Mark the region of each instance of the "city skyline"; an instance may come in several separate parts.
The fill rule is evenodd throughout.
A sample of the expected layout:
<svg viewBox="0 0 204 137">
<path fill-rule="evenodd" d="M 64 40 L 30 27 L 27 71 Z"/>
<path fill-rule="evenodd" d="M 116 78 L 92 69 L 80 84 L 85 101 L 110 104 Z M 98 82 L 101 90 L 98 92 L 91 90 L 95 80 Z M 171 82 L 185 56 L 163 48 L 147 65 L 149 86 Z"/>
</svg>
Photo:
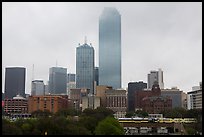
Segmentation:
<svg viewBox="0 0 204 137">
<path fill-rule="evenodd" d="M 98 34 L 98 19 L 104 7 L 114 7 L 121 13 L 121 23 L 122 69 L 122 88 L 127 88 L 129 82 L 135 82 L 142 81 L 147 82 L 147 74 L 152 70 L 163 69 L 163 75 L 165 88 L 170 88 L 176 86 L 185 92 L 190 91 L 193 86 L 197 86 L 202 79 L 202 2 L 191 3 L 179 2 L 164 3 L 138 2 L 131 3 L 109 2 L 103 2 L 97 3 L 89 2 L 71 3 L 73 2 L 61 3 L 46 3 L 30 2 L 28 3 L 2 2 L 2 40 L 2 90 L 4 93 L 5 75 L 5 67 L 26 67 L 26 93 L 31 93 L 32 70 L 33 64 L 35 65 L 34 74 L 34 79 L 42 79 L 47 84 L 49 73 L 49 68 L 57 66 L 67 68 L 67 73 L 76 73 L 76 58 L 75 60 L 76 52 L 75 50 L 78 43 L 83 43 L 84 36 L 87 36 L 87 44 L 92 43 L 95 50 L 95 63 L 98 67 L 98 49 L 99 45 Z"/>
</svg>

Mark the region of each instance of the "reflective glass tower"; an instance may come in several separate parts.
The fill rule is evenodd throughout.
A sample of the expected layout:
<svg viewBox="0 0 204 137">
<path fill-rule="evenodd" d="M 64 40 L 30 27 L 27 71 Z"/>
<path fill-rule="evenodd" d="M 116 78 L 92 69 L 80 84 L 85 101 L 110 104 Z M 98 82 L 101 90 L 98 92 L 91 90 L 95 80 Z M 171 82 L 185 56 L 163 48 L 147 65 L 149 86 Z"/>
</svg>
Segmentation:
<svg viewBox="0 0 204 137">
<path fill-rule="evenodd" d="M 11 99 L 17 95 L 18 94 L 19 94 L 24 97 L 25 97 L 25 80 L 26 72 L 26 68 L 20 67 L 8 67 L 7 69 L 6 67 L 5 82 L 5 98 L 7 98 Z"/>
<path fill-rule="evenodd" d="M 93 94 L 94 92 L 94 49 L 91 45 L 90 47 L 86 42 L 84 44 L 78 47 L 77 46 L 76 53 L 76 88 L 86 88 L 90 89 L 90 93 Z"/>
<path fill-rule="evenodd" d="M 53 67 L 49 69 L 49 92 L 52 94 L 67 94 L 67 70 L 66 68 L 58 67 Z"/>
<path fill-rule="evenodd" d="M 121 16 L 119 12 L 114 8 L 110 7 L 105 7 L 102 14 L 100 15 L 99 22 L 99 85 L 106 85 L 111 86 L 116 89 L 121 87 Z"/>
</svg>

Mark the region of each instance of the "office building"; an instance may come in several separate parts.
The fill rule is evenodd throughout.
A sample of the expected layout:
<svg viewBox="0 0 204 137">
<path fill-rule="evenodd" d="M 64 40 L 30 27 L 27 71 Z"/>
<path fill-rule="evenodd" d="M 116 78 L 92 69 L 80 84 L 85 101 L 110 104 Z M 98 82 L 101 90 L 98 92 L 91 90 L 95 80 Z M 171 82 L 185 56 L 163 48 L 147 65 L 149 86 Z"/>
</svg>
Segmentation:
<svg viewBox="0 0 204 137">
<path fill-rule="evenodd" d="M 49 93 L 52 94 L 62 94 L 66 95 L 67 93 L 67 70 L 66 68 L 58 67 L 53 67 L 49 69 Z"/>
<path fill-rule="evenodd" d="M 85 40 L 85 43 L 82 45 L 78 44 L 80 45 L 76 48 L 76 88 L 89 88 L 90 90 L 90 94 L 94 94 L 94 48 L 90 45 L 87 44 Z"/>
<path fill-rule="evenodd" d="M 28 113 L 28 100 L 25 98 L 19 95 L 17 95 L 11 99 L 5 99 L 4 102 L 4 110 L 5 112 L 10 114 L 21 113 Z"/>
<path fill-rule="evenodd" d="M 19 94 L 20 95 L 24 97 L 25 97 L 25 83 L 26 69 L 22 67 L 8 67 L 7 69 L 6 67 L 5 82 L 5 98 L 11 99 L 17 95 Z"/>
<path fill-rule="evenodd" d="M 65 109 L 69 108 L 69 104 L 68 97 L 67 95 L 41 95 L 37 96 L 30 96 L 28 100 L 28 112 L 31 113 L 35 111 L 42 110 L 40 111 L 44 111 L 48 110 L 50 112 L 55 113 L 61 109 Z"/>
<path fill-rule="evenodd" d="M 119 89 L 121 90 L 110 89 L 112 90 L 109 90 L 105 91 L 106 101 L 106 108 L 112 109 L 115 113 L 114 116 L 117 118 L 121 117 L 125 117 L 127 108 L 127 91 L 125 90 Z"/>
<path fill-rule="evenodd" d="M 192 87 L 192 91 L 190 91 L 186 94 L 189 94 L 187 95 L 188 109 L 202 109 L 202 82 L 200 82 L 200 86 L 196 86 Z"/>
<path fill-rule="evenodd" d="M 105 7 L 99 19 L 99 85 L 104 85 L 111 86 L 115 89 L 121 88 L 121 16 L 119 12 L 115 8 L 111 7 Z"/>
<path fill-rule="evenodd" d="M 76 77 L 75 79 L 76 75 L 74 74 L 68 73 L 67 76 L 67 94 L 69 97 L 70 93 L 70 89 L 75 88 L 76 88 Z"/>
<path fill-rule="evenodd" d="M 135 97 L 136 99 L 135 95 L 135 92 L 140 91 L 147 88 L 147 83 L 142 82 L 144 81 L 141 81 L 137 82 L 129 82 L 128 85 L 128 111 L 133 111 L 134 113 L 135 109 Z"/>
<path fill-rule="evenodd" d="M 68 73 L 67 76 L 67 83 L 71 82 L 75 82 L 76 80 L 75 79 L 76 75 L 71 73 Z"/>
<path fill-rule="evenodd" d="M 99 84 L 99 72 L 98 67 L 95 67 L 94 70 L 94 79 L 96 83 L 96 86 L 100 85 Z"/>
<path fill-rule="evenodd" d="M 172 100 L 170 96 L 161 96 L 161 90 L 157 81 L 155 81 L 153 85 L 151 90 L 144 89 L 144 90 L 139 91 L 135 92 L 136 101 L 135 102 L 135 109 L 137 110 L 141 109 L 149 113 L 155 114 L 156 113 L 161 113 L 162 111 L 171 110 L 172 108 Z"/>
<path fill-rule="evenodd" d="M 34 80 L 32 81 L 31 90 L 31 95 L 45 95 L 45 86 L 43 80 Z"/>
<path fill-rule="evenodd" d="M 184 93 L 181 89 L 180 91 L 177 87 L 173 87 L 170 89 L 161 89 L 161 96 L 165 97 L 166 96 L 170 96 L 172 100 L 172 108 L 181 107 L 186 109 L 187 107 L 187 97 L 186 93 Z"/>
<path fill-rule="evenodd" d="M 157 71 L 150 71 L 150 74 L 148 74 L 148 79 L 147 77 L 148 81 L 148 89 L 151 89 L 155 81 L 157 81 L 159 83 L 160 89 L 164 89 L 163 75 L 163 71 L 160 69 Z"/>
</svg>

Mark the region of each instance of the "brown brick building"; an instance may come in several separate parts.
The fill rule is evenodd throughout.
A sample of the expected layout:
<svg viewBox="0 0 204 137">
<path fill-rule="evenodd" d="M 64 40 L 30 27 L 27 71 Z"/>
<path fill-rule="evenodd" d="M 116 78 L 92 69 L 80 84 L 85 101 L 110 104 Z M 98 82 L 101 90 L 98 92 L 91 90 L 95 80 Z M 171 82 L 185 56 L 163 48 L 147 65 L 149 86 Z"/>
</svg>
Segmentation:
<svg viewBox="0 0 204 137">
<path fill-rule="evenodd" d="M 147 97 L 143 98 L 142 102 L 142 106 L 143 110 L 149 113 L 151 113 L 156 114 L 162 112 L 160 111 L 168 110 L 172 109 L 172 99 L 171 101 L 170 97 L 154 96 L 152 97 Z"/>
<path fill-rule="evenodd" d="M 38 110 L 43 110 L 41 111 L 47 110 L 53 113 L 55 113 L 59 110 L 61 109 L 65 109 L 69 107 L 69 105 L 68 96 L 66 95 L 47 95 L 43 96 L 42 95 L 38 96 L 30 96 L 28 102 L 28 112 L 31 113 Z"/>
<path fill-rule="evenodd" d="M 167 110 L 172 109 L 172 99 L 168 96 L 165 97 L 161 96 L 161 91 L 157 82 L 155 82 L 151 90 L 144 90 L 136 92 L 135 98 L 135 104 L 136 110 L 138 109 L 142 109 L 149 113 L 159 113 L 164 110 Z"/>
</svg>

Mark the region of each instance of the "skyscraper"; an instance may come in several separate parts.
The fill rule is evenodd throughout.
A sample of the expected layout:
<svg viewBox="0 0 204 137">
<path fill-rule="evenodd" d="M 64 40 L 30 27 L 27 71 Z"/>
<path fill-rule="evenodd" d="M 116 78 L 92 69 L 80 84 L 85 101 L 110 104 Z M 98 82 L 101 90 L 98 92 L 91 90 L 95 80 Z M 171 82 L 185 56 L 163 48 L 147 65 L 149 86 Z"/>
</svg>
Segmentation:
<svg viewBox="0 0 204 137">
<path fill-rule="evenodd" d="M 93 47 L 88 45 L 85 40 L 85 43 L 82 45 L 76 48 L 76 88 L 88 88 L 90 89 L 90 93 L 93 94 L 94 92 L 94 49 Z"/>
<path fill-rule="evenodd" d="M 17 94 L 21 94 L 20 95 L 25 97 L 25 77 L 26 69 L 22 67 L 8 67 L 10 68 L 6 68 L 5 81 L 5 98 L 11 99 L 17 95 Z"/>
<path fill-rule="evenodd" d="M 148 74 L 148 89 L 151 89 L 155 81 L 157 81 L 159 85 L 160 88 L 163 89 L 164 89 L 163 74 L 163 72 L 160 68 L 159 71 L 150 71 L 150 74 Z"/>
<path fill-rule="evenodd" d="M 116 89 L 121 87 L 121 16 L 119 12 L 115 8 L 111 7 L 105 7 L 99 19 L 99 85 L 104 85 L 111 86 Z"/>
<path fill-rule="evenodd" d="M 67 94 L 67 70 L 66 68 L 58 67 L 53 67 L 49 69 L 49 92 L 52 94 Z"/>
</svg>

